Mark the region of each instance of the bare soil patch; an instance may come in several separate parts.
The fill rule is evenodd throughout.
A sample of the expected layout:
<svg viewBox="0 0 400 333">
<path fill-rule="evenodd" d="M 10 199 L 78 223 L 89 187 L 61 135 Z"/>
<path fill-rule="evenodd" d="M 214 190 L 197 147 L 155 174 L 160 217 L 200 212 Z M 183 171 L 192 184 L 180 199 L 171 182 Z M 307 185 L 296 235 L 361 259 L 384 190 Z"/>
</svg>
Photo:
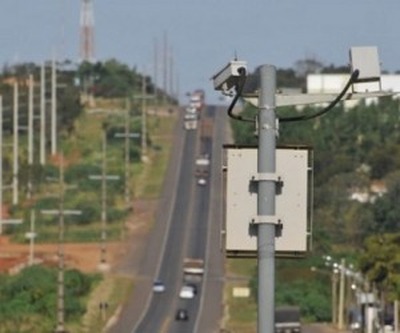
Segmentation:
<svg viewBox="0 0 400 333">
<path fill-rule="evenodd" d="M 140 240 L 149 230 L 156 206 L 156 200 L 135 200 L 133 203 L 133 212 L 127 220 L 125 237 L 123 241 L 109 242 L 106 245 L 107 260 L 111 267 L 118 263 L 123 256 L 129 249 L 129 244 L 136 239 Z M 100 259 L 100 243 L 64 243 L 65 262 L 66 268 L 75 268 L 83 272 L 89 273 L 98 271 L 98 266 Z M 0 236 L 0 272 L 7 273 L 15 273 L 24 267 L 28 264 L 30 247 L 28 243 L 24 244 L 12 243 L 8 236 Z M 40 262 L 53 266 L 58 264 L 58 243 L 34 244 L 34 257 L 36 262 Z"/>
</svg>

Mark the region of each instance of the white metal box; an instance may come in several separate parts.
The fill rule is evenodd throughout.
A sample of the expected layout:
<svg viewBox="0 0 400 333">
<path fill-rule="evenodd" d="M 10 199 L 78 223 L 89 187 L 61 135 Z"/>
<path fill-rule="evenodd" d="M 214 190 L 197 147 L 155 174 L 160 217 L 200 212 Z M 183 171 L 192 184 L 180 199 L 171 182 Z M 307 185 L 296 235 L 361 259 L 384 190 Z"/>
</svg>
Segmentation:
<svg viewBox="0 0 400 333">
<path fill-rule="evenodd" d="M 282 178 L 281 193 L 276 195 L 276 216 L 281 222 L 282 229 L 281 236 L 276 238 L 276 255 L 284 257 L 293 256 L 302 256 L 308 251 L 311 239 L 311 217 L 310 210 L 312 198 L 309 181 L 312 177 L 311 172 L 311 150 L 302 148 L 288 149 L 278 148 L 276 152 L 276 175 Z M 257 214 L 257 185 L 251 178 L 257 174 L 257 148 L 225 147 L 227 167 L 225 181 L 226 201 L 225 218 L 224 243 L 227 256 L 255 256 L 257 251 L 257 238 L 254 233 L 256 226 L 252 223 Z"/>
</svg>

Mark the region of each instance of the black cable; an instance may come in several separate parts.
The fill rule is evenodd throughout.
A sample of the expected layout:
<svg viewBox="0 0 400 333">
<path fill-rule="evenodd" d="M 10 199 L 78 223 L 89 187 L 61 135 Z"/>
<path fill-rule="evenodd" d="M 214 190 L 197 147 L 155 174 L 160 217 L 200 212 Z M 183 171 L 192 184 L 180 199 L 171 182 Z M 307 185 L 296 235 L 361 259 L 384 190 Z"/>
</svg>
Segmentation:
<svg viewBox="0 0 400 333">
<path fill-rule="evenodd" d="M 238 82 L 235 86 L 236 94 L 233 99 L 227 111 L 229 117 L 233 118 L 232 119 L 254 123 L 255 121 L 251 119 L 245 118 L 241 117 L 243 116 L 233 114 L 233 109 L 238 99 L 241 95 L 246 81 L 246 68 L 242 67 L 238 69 L 238 71 L 240 75 Z"/>
<path fill-rule="evenodd" d="M 353 83 L 357 82 L 357 81 L 359 74 L 359 70 L 354 70 L 350 78 L 344 88 L 338 96 L 325 108 L 314 114 L 308 115 L 304 115 L 292 117 L 280 118 L 279 119 L 280 122 L 289 122 L 307 120 L 313 119 L 326 113 L 336 106 L 336 104 L 340 102 L 342 98 L 346 93 Z"/>
</svg>

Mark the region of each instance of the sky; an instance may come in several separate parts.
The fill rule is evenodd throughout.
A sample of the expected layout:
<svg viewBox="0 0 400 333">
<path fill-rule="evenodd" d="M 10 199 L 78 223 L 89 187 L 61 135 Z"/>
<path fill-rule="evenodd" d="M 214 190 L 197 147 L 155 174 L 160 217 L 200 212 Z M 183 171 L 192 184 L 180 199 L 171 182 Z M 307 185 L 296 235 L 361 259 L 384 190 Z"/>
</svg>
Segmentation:
<svg viewBox="0 0 400 333">
<path fill-rule="evenodd" d="M 229 0 L 93 0 L 95 27 L 95 58 L 100 61 L 114 58 L 154 77 L 155 69 L 155 49 L 159 50 L 159 59 L 166 40 L 172 61 L 174 89 L 178 91 L 181 104 L 187 103 L 186 93 L 198 89 L 206 90 L 206 103 L 216 103 L 219 99 L 219 93 L 214 91 L 211 77 L 235 57 L 247 61 L 250 72 L 262 64 L 274 65 L 278 68 L 291 68 L 298 59 L 315 58 L 327 66 L 331 64 L 340 66 L 349 64 L 349 49 L 353 46 L 378 46 L 382 70 L 393 72 L 400 69 L 400 0 L 251 0 L 247 1 Z M 79 62 L 80 24 L 81 0 L 1 0 L 0 17 L 1 40 L 0 65 L 24 62 L 28 61 L 38 63 L 52 58 L 54 52 L 59 60 L 68 59 Z M 161 65 L 159 60 L 157 84 L 162 88 Z"/>
</svg>

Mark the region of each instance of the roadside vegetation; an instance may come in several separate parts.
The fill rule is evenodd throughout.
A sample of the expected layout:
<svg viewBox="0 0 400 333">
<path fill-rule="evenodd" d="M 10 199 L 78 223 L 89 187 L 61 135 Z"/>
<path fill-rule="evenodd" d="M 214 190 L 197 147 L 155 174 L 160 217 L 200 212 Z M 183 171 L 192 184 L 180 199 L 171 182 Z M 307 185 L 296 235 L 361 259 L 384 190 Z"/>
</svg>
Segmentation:
<svg viewBox="0 0 400 333">
<path fill-rule="evenodd" d="M 37 234 L 36 243 L 55 243 L 59 239 L 59 216 L 40 214 L 45 210 L 57 210 L 60 206 L 60 162 L 64 159 L 64 180 L 65 184 L 64 209 L 82 211 L 80 216 L 66 216 L 64 238 L 67 243 L 95 242 L 99 243 L 102 231 L 101 213 L 102 209 L 101 181 L 90 176 L 101 176 L 103 161 L 103 138 L 106 137 L 106 174 L 118 176 L 119 180 L 107 181 L 106 207 L 107 211 L 107 241 L 121 241 L 126 235 L 126 221 L 135 211 L 126 207 L 125 196 L 125 138 L 116 137 L 118 133 L 125 133 L 126 113 L 130 113 L 129 131 L 137 136 L 130 139 L 129 160 L 129 190 L 131 199 L 157 199 L 162 185 L 171 147 L 171 138 L 177 117 L 174 112 L 165 113 L 163 117 L 154 112 L 147 115 L 146 144 L 146 162 L 143 162 L 142 139 L 142 91 L 153 98 L 146 100 L 147 108 L 161 110 L 174 108 L 175 100 L 154 87 L 149 77 L 144 77 L 134 69 L 113 59 L 102 63 L 74 65 L 68 62 L 59 65 L 58 79 L 63 88 L 57 92 L 58 112 L 58 153 L 54 156 L 48 156 L 44 166 L 39 163 L 39 122 L 35 122 L 35 152 L 33 165 L 27 165 L 27 137 L 25 132 L 20 132 L 20 161 L 19 176 L 21 187 L 18 205 L 11 205 L 11 191 L 4 191 L 3 202 L 7 203 L 7 213 L 14 218 L 21 218 L 28 222 L 21 225 L 3 226 L 3 233 L 16 242 L 27 244 L 26 233 L 30 231 L 30 213 L 33 208 L 36 212 L 35 230 Z M 0 332 L 48 332 L 55 329 L 57 310 L 57 266 L 44 264 L 27 267 L 13 277 L 0 273 Z M 99 332 L 134 286 L 134 279 L 101 273 L 88 274 L 66 268 L 65 274 L 65 312 L 66 328 L 73 332 Z M 21 98 L 26 98 L 27 87 L 21 84 L 30 73 L 38 83 L 40 68 L 34 64 L 23 64 L 10 68 L 5 67 L 1 77 L 0 91 L 5 107 L 4 122 L 5 142 L 12 143 L 13 124 L 11 111 L 13 91 L 9 82 L 19 81 Z M 12 183 L 12 149 L 3 149 L 3 183 Z M 39 88 L 34 87 L 35 113 L 39 111 Z M 90 77 L 95 79 L 89 89 L 84 83 Z M 107 303 L 107 308 L 99 312 L 99 303 Z M 31 199 L 28 199 L 28 183 L 32 184 Z M 46 145 L 46 151 L 50 152 L 50 141 Z M 90 106 L 88 94 L 95 104 Z M 21 106 L 21 112 L 26 112 L 26 106 Z M 50 118 L 50 107 L 46 112 Z"/>
</svg>

